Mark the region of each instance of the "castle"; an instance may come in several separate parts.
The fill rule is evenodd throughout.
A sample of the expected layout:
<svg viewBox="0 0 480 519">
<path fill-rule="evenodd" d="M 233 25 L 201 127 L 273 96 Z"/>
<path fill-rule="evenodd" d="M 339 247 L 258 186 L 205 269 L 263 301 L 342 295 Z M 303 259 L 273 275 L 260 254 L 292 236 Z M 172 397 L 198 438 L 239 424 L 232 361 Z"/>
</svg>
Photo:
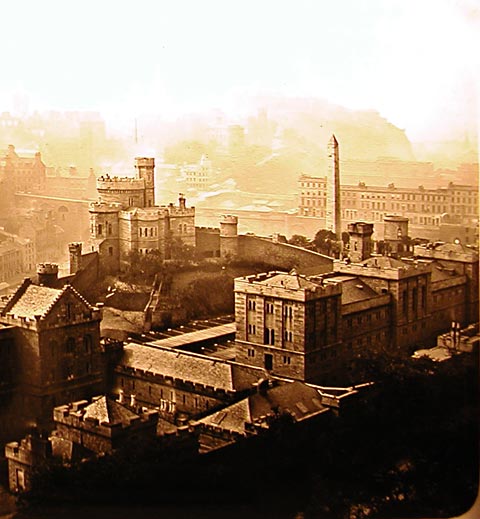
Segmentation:
<svg viewBox="0 0 480 519">
<path fill-rule="evenodd" d="M 102 176 L 97 181 L 98 202 L 92 203 L 89 208 L 90 218 L 90 234 L 93 250 L 98 250 L 103 260 L 103 264 L 115 272 L 128 265 L 132 254 L 145 254 L 155 252 L 163 259 L 169 259 L 171 254 L 171 246 L 175 239 L 188 246 L 195 246 L 195 207 L 187 208 L 184 196 L 180 194 L 178 207 L 171 203 L 167 206 L 155 206 L 154 177 L 155 163 L 153 158 L 135 158 L 135 178 Z"/>
</svg>

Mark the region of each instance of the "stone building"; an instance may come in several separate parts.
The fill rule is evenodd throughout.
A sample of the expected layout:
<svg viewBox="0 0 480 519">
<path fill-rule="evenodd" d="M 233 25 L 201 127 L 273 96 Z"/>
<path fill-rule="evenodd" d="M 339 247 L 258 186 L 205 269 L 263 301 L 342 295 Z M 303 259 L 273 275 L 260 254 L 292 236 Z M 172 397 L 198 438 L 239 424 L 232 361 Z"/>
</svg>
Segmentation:
<svg viewBox="0 0 480 519">
<path fill-rule="evenodd" d="M 202 156 L 199 162 L 195 164 L 184 164 L 180 169 L 181 179 L 185 181 L 186 186 L 192 188 L 199 190 L 205 190 L 215 181 L 216 173 L 212 166 L 212 161 L 205 155 Z"/>
<path fill-rule="evenodd" d="M 35 270 L 36 250 L 34 242 L 27 238 L 22 238 L 17 235 L 0 230 L 0 282 L 13 280 L 22 274 L 29 274 Z"/>
<path fill-rule="evenodd" d="M 351 256 L 342 261 L 334 261 L 333 272 L 312 276 L 299 275 L 295 272 L 272 272 L 235 279 L 235 303 L 237 362 L 266 369 L 271 375 L 313 382 L 321 381 L 324 376 L 333 375 L 343 361 L 361 355 L 365 351 L 386 351 L 408 355 L 420 347 L 429 344 L 439 334 L 448 331 L 453 321 L 463 326 L 478 321 L 478 254 L 460 245 L 442 245 L 415 248 L 415 257 L 398 259 L 391 256 L 369 255 L 365 253 L 371 233 L 371 224 L 365 224 L 365 228 L 358 223 L 350 227 L 358 250 L 350 250 Z"/>
<path fill-rule="evenodd" d="M 244 277 L 235 279 L 235 316 L 237 328 L 236 341 L 238 345 L 237 361 L 250 365 L 260 367 L 278 376 L 290 377 L 299 380 L 314 381 L 329 370 L 341 354 L 340 318 L 341 314 L 341 285 L 321 278 L 307 277 L 295 273 L 270 272 L 263 274 Z"/>
<path fill-rule="evenodd" d="M 429 244 L 422 246 L 415 246 L 413 252 L 414 256 L 430 262 L 449 280 L 439 285 L 445 287 L 445 293 L 439 292 L 434 296 L 434 303 L 443 306 L 443 319 L 448 319 L 453 320 L 454 315 L 448 315 L 448 308 L 451 303 L 451 290 L 456 290 L 456 295 L 460 296 L 459 290 L 464 290 L 464 294 L 466 307 L 466 313 L 465 320 L 469 323 L 478 321 L 479 317 L 479 257 L 478 252 L 459 243 L 448 243 L 438 242 L 434 244 Z M 465 282 L 463 288 L 457 287 L 453 289 L 453 279 L 459 276 L 465 276 Z"/>
<path fill-rule="evenodd" d="M 13 382 L 15 389 L 13 397 L 16 403 L 17 422 L 25 425 L 35 423 L 40 427 L 48 428 L 51 418 L 51 410 L 56 405 L 98 394 L 103 390 L 104 376 L 100 345 L 100 310 L 92 306 L 71 286 L 67 285 L 60 289 L 34 285 L 28 277 L 8 301 L 0 315 L 0 322 L 11 327 L 13 342 L 10 347 L 13 351 Z"/>
<path fill-rule="evenodd" d="M 94 250 L 98 250 L 104 264 L 115 271 L 128 264 L 132 253 L 145 254 L 155 252 L 165 259 L 170 258 L 172 243 L 176 241 L 188 246 L 195 246 L 195 208 L 187 208 L 185 196 L 179 195 L 179 205 L 155 206 L 154 158 L 135 158 L 136 173 L 135 178 L 102 176 L 97 180 L 98 202 L 90 204 L 90 235 Z"/>
<path fill-rule="evenodd" d="M 173 423 L 179 420 L 200 416 L 214 409 L 236 400 L 244 393 L 251 389 L 253 384 L 263 376 L 263 370 L 250 368 L 220 359 L 189 352 L 174 348 L 162 347 L 154 342 L 143 344 L 125 344 L 124 352 L 114 369 L 113 382 L 113 389 L 115 393 L 123 392 L 126 396 L 134 394 L 138 403 L 159 409 L 160 416 Z"/>
<path fill-rule="evenodd" d="M 52 455 L 71 462 L 74 446 L 83 451 L 84 455 L 110 453 L 126 445 L 130 442 L 147 442 L 155 438 L 158 419 L 158 414 L 156 410 L 149 410 L 135 406 L 135 401 L 128 404 L 114 400 L 107 396 L 95 396 L 91 402 L 84 400 L 57 407 L 53 411 L 55 427 L 51 437 L 52 445 Z"/>
<path fill-rule="evenodd" d="M 456 226 L 456 231 L 460 225 L 470 228 L 477 228 L 476 234 L 471 232 L 467 236 L 473 245 L 478 239 L 478 186 L 457 185 L 450 182 L 447 187 L 427 189 L 421 186 L 415 188 L 397 187 L 393 184 L 386 186 L 371 186 L 361 182 L 357 185 L 341 185 L 340 191 L 341 203 L 341 217 L 343 222 L 358 220 L 370 221 L 377 225 L 383 222 L 386 215 L 394 214 L 408 218 L 418 234 L 431 227 L 439 227 L 447 224 Z M 327 222 L 327 207 L 329 178 L 303 174 L 299 179 L 300 200 L 299 205 L 299 215 L 319 218 Z"/>
<path fill-rule="evenodd" d="M 40 152 L 24 152 L 21 157 L 17 153 L 14 145 L 9 145 L 3 156 L 0 160 L 0 175 L 8 179 L 11 189 L 15 192 L 21 191 L 26 192 L 40 193 L 44 191 L 46 179 L 46 167 L 42 160 Z"/>
<path fill-rule="evenodd" d="M 51 451 L 50 444 L 46 438 L 39 437 L 39 434 L 29 434 L 19 442 L 10 442 L 5 447 L 5 457 L 8 462 L 8 481 L 10 491 L 14 493 L 27 492 L 32 489 L 32 478 L 34 467 L 41 466 L 50 455 Z"/>
</svg>

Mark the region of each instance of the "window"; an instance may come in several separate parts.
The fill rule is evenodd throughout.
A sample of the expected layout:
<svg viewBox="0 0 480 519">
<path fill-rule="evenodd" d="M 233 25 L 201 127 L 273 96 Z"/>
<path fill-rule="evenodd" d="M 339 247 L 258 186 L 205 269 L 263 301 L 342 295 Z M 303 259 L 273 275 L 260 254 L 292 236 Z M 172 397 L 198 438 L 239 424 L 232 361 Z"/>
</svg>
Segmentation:
<svg viewBox="0 0 480 519">
<path fill-rule="evenodd" d="M 290 365 L 291 361 L 291 357 L 289 356 L 283 356 L 283 363 L 286 364 Z"/>
<path fill-rule="evenodd" d="M 102 224 L 98 224 L 98 234 L 101 235 L 102 235 L 103 229 L 103 228 Z"/>
<path fill-rule="evenodd" d="M 84 349 L 85 353 L 90 353 L 91 351 L 92 343 L 92 339 L 91 335 L 87 334 L 89 335 L 85 335 L 83 339 Z"/>
<path fill-rule="evenodd" d="M 108 249 L 109 255 L 112 256 L 113 256 L 113 247 L 110 246 Z"/>
<path fill-rule="evenodd" d="M 67 353 L 73 353 L 75 350 L 75 339 L 71 337 L 68 337 L 66 345 Z"/>
<path fill-rule="evenodd" d="M 252 348 L 248 348 L 247 351 L 247 356 L 250 357 L 254 357 L 255 355 L 255 350 Z"/>
<path fill-rule="evenodd" d="M 265 312 L 268 314 L 273 314 L 274 312 L 274 306 L 273 302 L 266 302 L 265 307 Z"/>
<path fill-rule="evenodd" d="M 270 328 L 265 328 L 264 338 L 264 342 L 265 344 L 274 345 L 275 343 L 275 333 L 274 329 Z"/>
</svg>

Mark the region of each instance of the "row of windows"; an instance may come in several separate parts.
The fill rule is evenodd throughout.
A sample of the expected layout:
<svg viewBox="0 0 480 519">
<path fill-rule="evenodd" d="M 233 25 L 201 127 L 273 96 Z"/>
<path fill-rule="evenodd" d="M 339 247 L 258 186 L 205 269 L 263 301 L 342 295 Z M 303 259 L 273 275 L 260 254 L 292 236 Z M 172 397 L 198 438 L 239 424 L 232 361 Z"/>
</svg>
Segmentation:
<svg viewBox="0 0 480 519">
<path fill-rule="evenodd" d="M 157 227 L 140 227 L 139 230 L 139 237 L 156 237 L 158 232 L 158 231 Z"/>
<path fill-rule="evenodd" d="M 159 399 L 161 402 L 179 404 L 178 397 L 182 396 L 180 401 L 184 406 L 193 402 L 193 407 L 200 408 L 209 409 L 210 405 L 208 400 L 204 399 L 200 396 L 195 394 L 189 395 L 182 393 L 178 396 L 175 391 L 156 386 L 155 388 L 148 384 L 148 396 Z M 134 379 L 130 379 L 130 381 L 125 381 L 124 377 L 120 377 L 120 386 L 124 388 L 128 387 L 132 390 L 140 389 L 139 385 L 145 387 L 142 383 L 138 384 Z M 164 405 L 162 410 L 169 410 L 169 406 Z"/>
<path fill-rule="evenodd" d="M 360 325 L 364 322 L 371 323 L 373 318 L 378 321 L 385 319 L 386 315 L 386 311 L 380 310 L 374 313 L 370 313 L 366 315 L 360 315 L 353 317 L 347 318 L 346 323 L 349 328 L 353 325 Z"/>
<path fill-rule="evenodd" d="M 71 354 L 87 354 L 91 353 L 93 344 L 92 336 L 88 334 L 80 339 L 72 337 L 68 337 L 65 343 L 65 349 L 66 353 Z M 54 357 L 62 352 L 59 349 L 58 344 L 54 339 L 50 343 L 50 348 L 52 357 Z"/>
<path fill-rule="evenodd" d="M 65 380 L 73 380 L 74 378 L 84 376 L 92 373 L 92 366 L 90 361 L 86 361 L 82 363 L 77 362 L 74 364 L 71 362 L 63 363 L 60 369 L 51 369 L 48 376 L 48 381 L 53 382 Z"/>
<path fill-rule="evenodd" d="M 285 318 L 292 319 L 293 317 L 293 305 L 285 305 L 283 308 L 283 314 Z M 264 308 L 266 314 L 275 314 L 275 306 L 273 302 L 266 302 Z M 250 311 L 256 311 L 256 300 L 249 298 L 247 301 L 247 309 Z"/>
<path fill-rule="evenodd" d="M 112 224 L 108 223 L 109 224 L 98 224 L 97 227 L 97 235 L 101 236 L 104 232 L 104 229 L 107 236 L 112 234 L 113 229 L 112 228 Z"/>
</svg>

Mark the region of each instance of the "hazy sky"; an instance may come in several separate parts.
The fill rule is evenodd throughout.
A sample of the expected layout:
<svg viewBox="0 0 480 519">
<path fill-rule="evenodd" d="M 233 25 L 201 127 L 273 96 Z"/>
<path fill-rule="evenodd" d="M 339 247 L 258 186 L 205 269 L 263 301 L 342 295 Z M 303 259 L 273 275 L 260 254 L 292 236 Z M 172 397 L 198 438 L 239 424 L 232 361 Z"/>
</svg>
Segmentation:
<svg viewBox="0 0 480 519">
<path fill-rule="evenodd" d="M 246 93 L 277 93 L 295 96 L 316 96 L 348 107 L 375 109 L 414 139 L 424 139 L 433 128 L 442 136 L 449 124 L 461 130 L 469 118 L 471 127 L 478 93 L 480 62 L 480 0 L 267 0 L 127 0 L 9 0 L 2 3 L 0 111 L 12 110 L 12 92 L 28 92 L 31 109 L 78 109 L 99 110 L 106 114 L 120 113 L 128 117 L 144 112 L 159 112 L 169 118 L 188 111 L 217 107 L 241 113 L 243 107 L 236 100 Z"/>
</svg>

